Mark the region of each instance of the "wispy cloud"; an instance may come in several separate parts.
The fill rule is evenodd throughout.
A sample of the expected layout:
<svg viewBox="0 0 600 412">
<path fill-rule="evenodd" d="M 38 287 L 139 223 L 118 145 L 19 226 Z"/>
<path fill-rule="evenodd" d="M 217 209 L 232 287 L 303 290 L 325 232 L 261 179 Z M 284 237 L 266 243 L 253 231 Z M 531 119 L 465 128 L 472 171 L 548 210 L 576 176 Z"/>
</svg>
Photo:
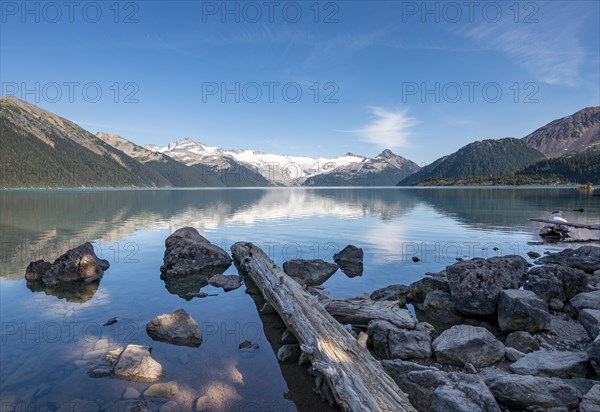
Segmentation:
<svg viewBox="0 0 600 412">
<path fill-rule="evenodd" d="M 373 144 L 380 148 L 396 149 L 407 146 L 407 139 L 410 135 L 409 129 L 419 122 L 414 118 L 407 115 L 407 109 L 402 110 L 398 109 L 390 110 L 380 107 L 369 107 L 371 114 L 371 121 L 363 127 L 352 132 L 358 135 L 361 141 Z"/>
<path fill-rule="evenodd" d="M 536 17 L 537 22 L 527 23 L 522 22 L 516 23 L 511 19 L 506 19 L 494 24 L 483 22 L 475 27 L 462 32 L 468 37 L 488 49 L 506 53 L 514 62 L 527 70 L 539 80 L 547 84 L 573 86 L 579 84 L 581 79 L 580 70 L 585 58 L 585 51 L 581 44 L 578 35 L 585 15 L 581 10 L 571 9 L 564 2 L 554 5 L 549 2 L 539 3 L 539 13 Z"/>
</svg>

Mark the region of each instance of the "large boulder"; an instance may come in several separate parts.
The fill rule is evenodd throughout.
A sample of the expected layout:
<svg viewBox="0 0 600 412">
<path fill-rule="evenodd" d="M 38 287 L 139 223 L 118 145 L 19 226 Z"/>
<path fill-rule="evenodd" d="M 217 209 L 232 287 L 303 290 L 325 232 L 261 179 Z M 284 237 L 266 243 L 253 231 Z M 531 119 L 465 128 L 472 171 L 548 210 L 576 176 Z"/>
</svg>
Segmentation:
<svg viewBox="0 0 600 412">
<path fill-rule="evenodd" d="M 221 248 L 211 243 L 199 234 L 197 230 L 191 227 L 185 227 L 177 230 L 168 237 L 165 242 L 166 249 L 163 260 L 164 263 L 159 270 L 165 275 L 178 277 L 201 273 L 212 274 L 222 272 L 230 266 L 232 261 L 231 257 Z"/>
<path fill-rule="evenodd" d="M 458 411 L 469 412 L 473 411 L 500 412 L 499 406 L 480 376 L 456 372 L 447 373 L 432 367 L 422 366 L 412 362 L 396 360 L 383 360 L 382 364 L 385 370 L 402 390 L 407 394 L 411 403 L 419 412 L 432 411 Z"/>
<path fill-rule="evenodd" d="M 87 242 L 79 246 L 69 250 L 59 257 L 52 263 L 41 260 L 32 262 L 27 266 L 25 277 L 28 282 L 40 282 L 49 287 L 57 286 L 81 282 L 88 283 L 98 281 L 102 278 L 104 271 L 110 267 L 109 262 L 103 259 L 98 258 L 95 253 L 91 243 Z"/>
<path fill-rule="evenodd" d="M 567 381 L 556 378 L 539 377 L 524 375 L 503 374 L 484 378 L 486 384 L 498 402 L 505 406 L 519 410 L 535 410 L 537 409 L 546 410 L 554 408 L 567 408 L 571 409 L 577 407 L 579 399 L 577 390 Z"/>
<path fill-rule="evenodd" d="M 283 265 L 283 269 L 285 273 L 295 279 L 299 284 L 309 286 L 317 286 L 322 284 L 334 274 L 338 269 L 338 265 L 326 262 L 320 259 L 313 259 L 309 260 L 303 259 L 294 259 L 285 262 Z"/>
<path fill-rule="evenodd" d="M 451 294 L 457 309 L 465 315 L 490 315 L 495 313 L 500 292 L 504 289 L 518 289 L 518 281 L 528 268 L 527 260 L 519 256 L 503 256 L 486 259 L 476 259 L 456 263 L 447 267 L 446 272 Z"/>
<path fill-rule="evenodd" d="M 595 271 L 600 269 L 600 247 L 592 246 L 583 246 L 576 249 L 566 249 L 557 253 L 552 253 L 535 261 L 536 264 L 557 264 L 573 268 L 580 269 L 592 275 Z"/>
<path fill-rule="evenodd" d="M 484 367 L 493 364 L 502 358 L 505 353 L 504 345 L 499 341 L 486 329 L 482 327 L 476 327 L 468 325 L 456 325 L 445 331 L 434 340 L 432 345 L 437 361 L 443 364 L 451 364 L 461 366 L 469 363 L 476 367 Z"/>
<path fill-rule="evenodd" d="M 197 347 L 203 342 L 198 323 L 183 309 L 179 309 L 172 313 L 160 315 L 150 321 L 146 326 L 146 330 L 148 334 L 152 339 L 178 345 Z"/>
<path fill-rule="evenodd" d="M 579 312 L 578 319 L 579 321 L 587 331 L 589 335 L 592 339 L 600 334 L 600 310 L 592 309 L 583 309 Z"/>
<path fill-rule="evenodd" d="M 580 293 L 575 296 L 570 300 L 570 304 L 574 307 L 579 310 L 587 309 L 591 309 L 600 310 L 600 290 L 595 290 L 595 291 Z"/>
<path fill-rule="evenodd" d="M 524 277 L 526 281 L 523 288 L 534 292 L 541 297 L 547 302 L 553 298 L 563 301 L 570 299 L 579 293 L 588 291 L 588 285 L 590 276 L 581 270 L 554 264 L 535 267 L 528 271 Z"/>
<path fill-rule="evenodd" d="M 523 331 L 518 331 L 508 334 L 505 342 L 505 346 L 514 348 L 521 352 L 526 353 L 533 352 L 539 350 L 539 343 L 529 332 Z"/>
<path fill-rule="evenodd" d="M 502 331 L 525 331 L 532 332 L 547 329 L 551 320 L 551 316 L 548 310 L 547 304 L 534 293 L 526 290 L 502 290 L 498 302 L 498 323 Z"/>
<path fill-rule="evenodd" d="M 343 273 L 350 277 L 361 276 L 363 272 L 363 250 L 353 245 L 348 245 L 338 253 L 334 254 L 333 259 L 335 263 L 339 266 Z"/>
<path fill-rule="evenodd" d="M 510 365 L 510 369 L 515 373 L 522 375 L 528 375 L 548 377 L 575 378 L 585 378 L 589 371 L 589 357 L 587 353 L 583 352 L 572 352 L 550 351 L 539 350 L 526 355 Z"/>
<path fill-rule="evenodd" d="M 432 353 L 431 346 L 431 337 L 428 333 L 417 330 L 409 330 L 400 328 L 384 320 L 374 320 L 369 323 L 367 331 L 370 343 L 373 345 L 374 352 L 379 358 L 386 359 L 402 359 L 425 358 L 430 358 Z"/>
</svg>

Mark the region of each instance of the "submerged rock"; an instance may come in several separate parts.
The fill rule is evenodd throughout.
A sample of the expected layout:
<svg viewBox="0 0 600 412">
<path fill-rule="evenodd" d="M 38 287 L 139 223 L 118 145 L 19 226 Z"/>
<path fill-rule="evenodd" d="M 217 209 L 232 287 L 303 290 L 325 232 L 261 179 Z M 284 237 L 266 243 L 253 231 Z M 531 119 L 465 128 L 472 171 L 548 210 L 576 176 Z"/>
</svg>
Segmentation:
<svg viewBox="0 0 600 412">
<path fill-rule="evenodd" d="M 156 383 L 149 386 L 143 393 L 144 397 L 148 398 L 150 397 L 168 399 L 174 398 L 178 392 L 178 386 L 176 381 L 172 381 L 170 382 L 160 383 Z"/>
<path fill-rule="evenodd" d="M 225 270 L 231 265 L 232 260 L 228 253 L 221 248 L 211 243 L 199 234 L 197 230 L 191 227 L 185 227 L 177 230 L 168 237 L 165 242 L 166 249 L 163 260 L 164 262 L 160 269 L 161 273 L 171 276 L 183 276 L 202 273 L 209 273 L 212 275 Z"/>
<path fill-rule="evenodd" d="M 504 289 L 518 289 L 518 281 L 528 267 L 527 260 L 517 255 L 488 258 L 490 259 L 476 259 L 456 263 L 447 267 L 446 272 L 451 294 L 457 309 L 464 314 L 471 315 L 490 315 L 495 313 L 500 292 Z"/>
<path fill-rule="evenodd" d="M 434 340 L 432 345 L 437 361 L 443 364 L 450 364 L 462 366 L 469 362 L 476 367 L 484 367 L 493 364 L 502 358 L 505 353 L 504 345 L 500 342 L 485 328 L 466 325 L 458 325 L 452 327 L 441 334 Z"/>
<path fill-rule="evenodd" d="M 211 286 L 223 288 L 225 292 L 229 291 L 234 290 L 240 287 L 242 282 L 242 277 L 237 275 L 227 275 L 217 274 L 208 279 L 208 282 Z"/>
<path fill-rule="evenodd" d="M 88 374 L 93 377 L 113 376 L 117 378 L 133 381 L 152 382 L 159 380 L 163 373 L 161 365 L 152 358 L 151 353 L 151 348 L 146 346 L 130 344 L 125 348 L 120 348 L 110 351 L 105 354 L 101 363 L 93 366 L 88 370 Z"/>
<path fill-rule="evenodd" d="M 313 259 L 309 260 L 303 259 L 294 259 L 285 262 L 283 265 L 283 269 L 285 273 L 293 278 L 301 285 L 314 286 L 320 285 L 328 279 L 338 270 L 338 265 L 326 262 L 320 259 Z"/>
<path fill-rule="evenodd" d="M 339 252 L 333 255 L 333 259 L 335 263 L 339 266 L 343 273 L 350 277 L 361 276 L 363 273 L 363 250 L 353 245 L 348 245 Z"/>
<path fill-rule="evenodd" d="M 505 290 L 500 293 L 498 305 L 498 324 L 503 331 L 525 331 L 532 332 L 547 329 L 551 321 L 551 317 L 546 304 L 533 292 L 525 290 Z"/>
<path fill-rule="evenodd" d="M 106 260 L 98 258 L 95 253 L 91 243 L 87 242 L 77 247 L 69 250 L 58 258 L 52 263 L 41 260 L 32 262 L 27 266 L 25 277 L 28 282 L 40 282 L 49 287 L 80 282 L 89 283 L 99 281 L 110 265 Z"/>
<path fill-rule="evenodd" d="M 179 309 L 172 313 L 160 315 L 150 321 L 146 326 L 146 331 L 151 338 L 157 340 L 178 345 L 197 347 L 203 342 L 198 323 L 183 309 Z"/>
<path fill-rule="evenodd" d="M 514 372 L 520 375 L 526 375 L 550 377 L 573 378 L 585 378 L 590 370 L 588 365 L 589 357 L 585 352 L 571 352 L 545 351 L 541 350 L 527 354 L 514 363 L 510 365 L 510 369 Z"/>
</svg>

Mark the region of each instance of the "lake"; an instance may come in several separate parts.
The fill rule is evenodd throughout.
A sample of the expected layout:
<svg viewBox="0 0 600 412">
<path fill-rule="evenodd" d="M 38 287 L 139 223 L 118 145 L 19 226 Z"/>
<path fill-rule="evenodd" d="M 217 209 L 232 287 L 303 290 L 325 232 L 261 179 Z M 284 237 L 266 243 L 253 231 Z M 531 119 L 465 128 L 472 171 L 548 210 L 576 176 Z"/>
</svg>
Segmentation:
<svg viewBox="0 0 600 412">
<path fill-rule="evenodd" d="M 310 393 L 310 382 L 304 382 L 295 365 L 280 367 L 253 298 L 242 288 L 229 292 L 206 285 L 202 291 L 219 295 L 187 301 L 179 289 L 159 279 L 166 236 L 181 227 L 192 226 L 212 242 L 228 250 L 235 241 L 251 241 L 262 247 L 278 265 L 295 258 L 331 260 L 334 253 L 351 243 L 364 249 L 364 275 L 351 278 L 338 271 L 323 285 L 333 298 L 353 297 L 395 283 L 409 284 L 429 272 L 439 271 L 459 258 L 488 257 L 507 254 L 527 255 L 529 251 L 545 252 L 564 249 L 565 244 L 544 245 L 538 235 L 542 223 L 529 222 L 528 218 L 543 218 L 556 209 L 564 210 L 568 220 L 583 223 L 598 223 L 600 200 L 571 188 L 367 188 L 335 189 L 276 188 L 270 189 L 88 190 L 0 191 L 1 260 L 0 265 L 1 368 L 0 373 L 0 411 L 19 404 L 22 410 L 126 410 L 123 392 L 130 387 L 141 392 L 149 385 L 110 378 L 92 378 L 85 374 L 91 360 L 112 348 L 135 342 L 153 347 L 153 357 L 164 366 L 165 381 L 177 381 L 182 397 L 190 404 L 203 394 L 234 411 L 329 410 L 326 404 Z M 42 258 L 52 261 L 62 253 L 86 241 L 93 241 L 97 255 L 111 263 L 100 284 L 67 293 L 54 291 L 30 291 L 23 278 L 28 262 Z M 201 326 L 204 339 L 200 348 L 190 348 L 154 341 L 146 335 L 145 325 L 151 318 L 183 307 Z M 583 229 L 572 232 L 573 239 L 598 238 L 598 234 Z M 259 343 L 259 349 L 241 351 L 237 345 L 246 339 Z M 101 326 L 112 316 L 120 320 L 112 326 Z M 233 265 L 224 273 L 238 274 Z"/>
</svg>

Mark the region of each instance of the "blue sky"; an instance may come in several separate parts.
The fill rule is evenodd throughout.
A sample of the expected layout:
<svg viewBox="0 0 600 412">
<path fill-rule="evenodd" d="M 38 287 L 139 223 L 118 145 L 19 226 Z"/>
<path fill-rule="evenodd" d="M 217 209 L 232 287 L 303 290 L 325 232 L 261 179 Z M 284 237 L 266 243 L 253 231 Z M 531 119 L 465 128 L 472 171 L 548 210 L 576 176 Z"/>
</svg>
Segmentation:
<svg viewBox="0 0 600 412">
<path fill-rule="evenodd" d="M 502 2 L 364 2 L 360 1 L 290 2 L 284 1 L 230 2 L 194 1 L 78 2 L 73 7 L 61 2 L 5 2 L 1 3 L 0 70 L 3 95 L 14 95 L 70 119 L 92 132 L 102 131 L 119 134 L 139 144 L 164 144 L 184 137 L 227 148 L 249 148 L 282 154 L 338 156 L 348 152 L 372 156 L 387 148 L 419 163 L 428 163 L 470 142 L 486 138 L 521 137 L 552 120 L 600 103 L 600 1 Z"/>
</svg>

